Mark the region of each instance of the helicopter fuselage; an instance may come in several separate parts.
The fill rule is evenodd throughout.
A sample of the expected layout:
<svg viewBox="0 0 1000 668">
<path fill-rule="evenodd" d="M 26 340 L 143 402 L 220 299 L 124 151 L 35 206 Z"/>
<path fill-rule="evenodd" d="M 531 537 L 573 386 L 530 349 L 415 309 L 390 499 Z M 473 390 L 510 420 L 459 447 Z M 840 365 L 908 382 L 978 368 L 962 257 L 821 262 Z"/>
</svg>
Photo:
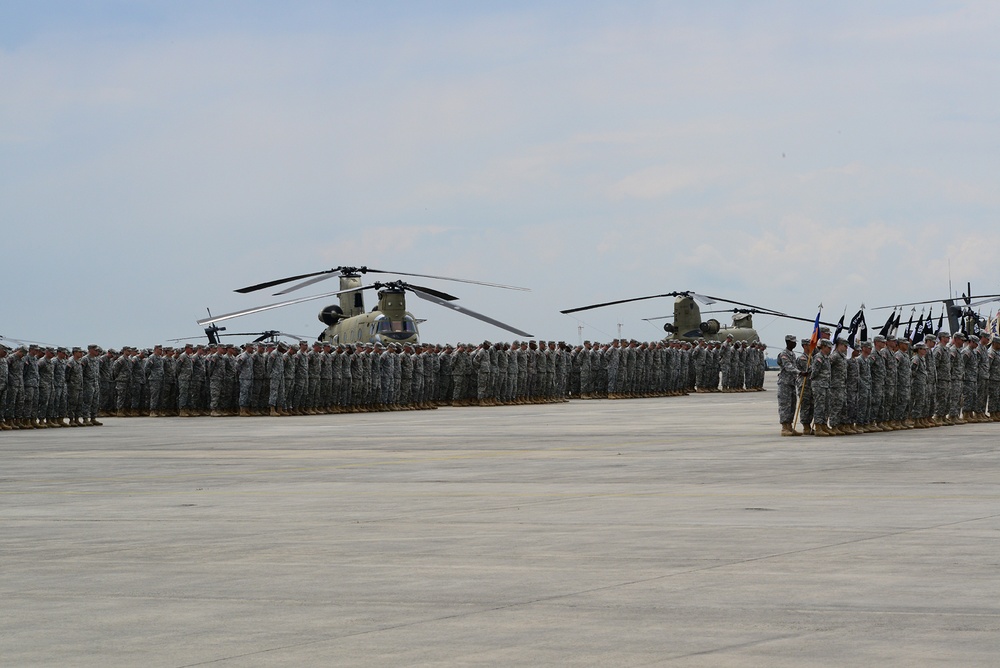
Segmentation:
<svg viewBox="0 0 1000 668">
<path fill-rule="evenodd" d="M 319 341 L 335 344 L 370 343 L 394 343 L 415 344 L 419 342 L 419 335 L 416 318 L 406 310 L 404 291 L 388 288 L 379 292 L 378 306 L 370 312 L 365 312 L 355 315 L 345 315 L 343 306 L 347 306 L 352 310 L 363 309 L 363 302 L 355 301 L 361 294 L 351 293 L 342 296 L 341 306 L 328 306 L 319 315 L 319 319 L 329 326 L 319 335 Z"/>
<path fill-rule="evenodd" d="M 724 341 L 731 335 L 735 341 L 745 341 L 750 342 L 759 340 L 759 335 L 753 327 L 752 316 L 748 313 L 734 313 L 732 326 L 722 326 L 714 317 L 702 323 L 700 310 L 692 296 L 677 296 L 674 305 L 674 321 L 664 326 L 664 330 L 668 333 L 666 340 L 676 340 L 688 342 L 694 342 L 701 338 L 707 341 Z"/>
</svg>

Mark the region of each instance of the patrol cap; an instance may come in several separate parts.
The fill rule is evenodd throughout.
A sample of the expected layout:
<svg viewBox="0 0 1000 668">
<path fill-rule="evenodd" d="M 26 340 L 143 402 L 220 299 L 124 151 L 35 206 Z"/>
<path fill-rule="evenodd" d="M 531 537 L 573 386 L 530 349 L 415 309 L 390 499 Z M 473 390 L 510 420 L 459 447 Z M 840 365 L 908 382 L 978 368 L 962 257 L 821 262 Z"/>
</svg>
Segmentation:
<svg viewBox="0 0 1000 668">
<path fill-rule="evenodd" d="M 879 334 L 874 337 L 874 342 L 886 342 L 886 337 L 883 335 Z"/>
<path fill-rule="evenodd" d="M 811 343 L 811 338 L 807 337 L 805 337 L 801 339 L 801 343 L 803 346 L 808 345 Z"/>
<path fill-rule="evenodd" d="M 926 334 L 923 339 L 925 343 L 928 342 L 932 342 L 936 340 L 936 338 L 934 334 Z"/>
<path fill-rule="evenodd" d="M 848 345 L 848 341 L 844 338 L 842 337 L 838 337 L 835 342 L 835 345 Z"/>
<path fill-rule="evenodd" d="M 949 338 L 950 336 L 951 335 L 947 332 L 942 330 L 937 332 L 937 338 L 940 339 Z"/>
<path fill-rule="evenodd" d="M 873 345 L 872 341 L 866 340 L 865 340 L 861 342 L 861 347 L 864 348 L 871 348 L 874 346 Z"/>
<path fill-rule="evenodd" d="M 818 343 L 822 347 L 832 347 L 832 342 L 828 339 L 820 339 Z"/>
<path fill-rule="evenodd" d="M 797 337 L 794 335 L 789 334 L 784 337 L 786 342 L 790 342 L 793 343 L 797 342 Z"/>
<path fill-rule="evenodd" d="M 922 350 L 926 349 L 926 344 L 922 342 L 921 342 L 914 344 L 914 349 L 917 350 Z"/>
<path fill-rule="evenodd" d="M 957 340 L 963 340 L 967 337 L 961 332 L 957 332 L 951 337 Z"/>
<path fill-rule="evenodd" d="M 82 353 L 83 352 L 82 348 L 78 347 L 73 347 L 71 352 L 73 353 L 80 352 Z"/>
<path fill-rule="evenodd" d="M 832 333 L 830 328 L 826 326 L 822 326 L 821 328 L 820 326 L 820 334 L 824 333 L 828 334 Z"/>
</svg>

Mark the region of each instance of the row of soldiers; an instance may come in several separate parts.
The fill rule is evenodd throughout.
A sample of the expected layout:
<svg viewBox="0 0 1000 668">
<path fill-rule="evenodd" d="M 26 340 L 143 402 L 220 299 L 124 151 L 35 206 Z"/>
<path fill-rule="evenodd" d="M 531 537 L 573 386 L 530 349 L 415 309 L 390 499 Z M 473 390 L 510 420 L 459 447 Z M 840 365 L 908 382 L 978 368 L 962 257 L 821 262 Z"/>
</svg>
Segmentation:
<svg viewBox="0 0 1000 668">
<path fill-rule="evenodd" d="M 802 352 L 795 357 L 796 337 L 786 336 L 786 349 L 778 355 L 779 415 L 784 436 L 800 435 L 794 428 L 796 401 L 804 435 L 826 436 L 963 424 L 970 422 L 1000 421 L 1000 338 L 943 332 L 925 335 L 921 342 L 912 343 L 907 338 L 879 335 L 848 352 L 848 342 L 841 337 L 831 342 L 828 329 L 824 328 L 814 351 L 810 339 L 802 339 Z"/>
<path fill-rule="evenodd" d="M 542 341 L 446 345 L 388 344 L 249 343 L 239 348 L 222 344 L 105 351 L 96 344 L 83 349 L 29 347 L 12 350 L 0 346 L 0 424 L 3 429 L 101 425 L 98 416 L 280 415 L 506 404 L 553 402 L 576 398 L 626 398 L 681 395 L 693 391 L 738 391 L 763 389 L 766 347 L 758 342 L 733 342 L 731 338 L 724 342 L 638 341 L 615 340 L 607 344 L 586 342 L 580 346 Z"/>
</svg>

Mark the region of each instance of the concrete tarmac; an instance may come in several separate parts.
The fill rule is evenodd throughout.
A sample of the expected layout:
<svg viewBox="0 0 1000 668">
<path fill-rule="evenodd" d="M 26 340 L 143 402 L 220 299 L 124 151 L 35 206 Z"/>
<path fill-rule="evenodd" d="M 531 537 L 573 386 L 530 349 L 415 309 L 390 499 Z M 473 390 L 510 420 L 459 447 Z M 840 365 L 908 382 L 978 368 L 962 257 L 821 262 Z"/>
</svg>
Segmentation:
<svg viewBox="0 0 1000 668">
<path fill-rule="evenodd" d="M 831 438 L 779 438 L 772 378 L 769 392 L 524 406 L 279 418 L 109 419 L 99 428 L 2 432 L 0 482 L 0 664 L 7 666 L 796 666 L 995 666 L 1000 660 L 1000 423 Z"/>
</svg>

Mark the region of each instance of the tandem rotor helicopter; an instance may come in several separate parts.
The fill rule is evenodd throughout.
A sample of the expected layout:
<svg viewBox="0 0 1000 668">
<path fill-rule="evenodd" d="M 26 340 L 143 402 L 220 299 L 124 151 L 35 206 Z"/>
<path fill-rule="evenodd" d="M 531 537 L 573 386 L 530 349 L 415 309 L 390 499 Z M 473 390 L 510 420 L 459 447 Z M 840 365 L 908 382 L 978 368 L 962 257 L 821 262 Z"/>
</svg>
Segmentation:
<svg viewBox="0 0 1000 668">
<path fill-rule="evenodd" d="M 765 308 L 732 300 L 696 293 L 692 291 L 677 291 L 595 304 L 559 311 L 565 315 L 591 309 L 637 301 L 669 297 L 674 297 L 674 310 L 673 321 L 664 325 L 663 330 L 668 333 L 667 340 L 693 342 L 701 338 L 709 341 L 723 341 L 731 335 L 735 341 L 745 341 L 749 342 L 761 340 L 758 333 L 753 327 L 752 316 L 756 314 L 779 317 L 813 323 L 813 319 L 804 318 Z M 723 302 L 741 307 L 727 310 L 733 313 L 733 326 L 723 326 L 714 318 L 702 321 L 702 313 L 697 302 L 707 305 Z M 835 326 L 836 325 L 820 321 L 822 325 Z M 706 311 L 707 314 L 726 311 Z"/>
<path fill-rule="evenodd" d="M 234 292 L 246 294 L 296 281 L 300 282 L 274 294 L 283 295 L 336 276 L 340 278 L 340 290 L 275 303 L 202 319 L 197 321 L 201 326 L 214 326 L 216 322 L 304 302 L 337 296 L 339 303 L 326 306 L 319 314 L 319 320 L 327 327 L 319 334 L 318 341 L 336 344 L 361 343 L 419 343 L 418 320 L 406 308 L 405 293 L 410 292 L 423 299 L 490 324 L 523 337 L 532 335 L 502 322 L 453 303 L 458 298 L 443 291 L 398 280 L 362 285 L 361 275 L 369 273 L 388 274 L 453 281 L 506 289 L 528 291 L 524 288 L 472 280 L 360 267 L 341 266 L 330 269 L 272 280 L 238 289 Z M 363 291 L 377 289 L 378 303 L 372 310 L 366 312 Z"/>
</svg>

